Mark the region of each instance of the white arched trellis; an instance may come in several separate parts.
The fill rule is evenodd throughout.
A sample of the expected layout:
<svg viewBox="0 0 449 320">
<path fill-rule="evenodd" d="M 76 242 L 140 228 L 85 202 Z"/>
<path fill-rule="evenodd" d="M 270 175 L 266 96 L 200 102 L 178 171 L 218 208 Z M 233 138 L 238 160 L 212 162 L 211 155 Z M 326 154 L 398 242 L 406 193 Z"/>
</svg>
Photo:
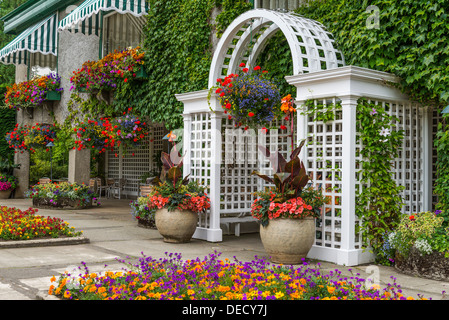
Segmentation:
<svg viewBox="0 0 449 320">
<path fill-rule="evenodd" d="M 299 74 L 340 67 L 344 65 L 344 58 L 340 51 L 336 49 L 332 36 L 319 22 L 291 13 L 284 13 L 262 9 L 256 9 L 244 13 L 231 23 L 222 36 L 213 57 L 209 79 L 209 87 L 214 86 L 218 78 L 222 78 L 231 73 L 235 73 L 242 62 L 250 67 L 267 43 L 269 39 L 279 31 L 283 33 L 288 42 L 292 56 L 294 75 Z"/>
<path fill-rule="evenodd" d="M 339 105 L 334 120 L 326 123 L 313 120 L 313 116 L 297 113 L 295 140 L 309 140 L 301 155 L 308 172 L 312 174 L 315 183 L 322 186 L 326 195 L 332 197 L 332 202 L 324 208 L 322 219 L 317 220 L 317 236 L 309 257 L 346 265 L 355 265 L 372 261 L 372 255 L 363 249 L 357 227 L 360 222 L 355 215 L 355 202 L 357 191 L 364 187 L 357 182 L 357 149 L 363 147 L 357 144 L 356 119 L 357 102 L 359 98 L 366 98 L 383 106 L 400 119 L 398 126 L 407 132 L 402 156 L 395 160 L 396 168 L 395 175 L 399 184 L 404 185 L 405 212 L 425 210 L 431 205 L 428 183 L 431 179 L 431 161 L 427 155 L 431 153 L 428 145 L 421 142 L 429 137 L 429 112 L 425 112 L 396 89 L 385 84 L 398 81 L 396 77 L 386 73 L 345 65 L 344 57 L 336 47 L 332 36 L 320 23 L 292 13 L 285 13 L 256 8 L 243 14 L 233 21 L 221 37 L 213 56 L 209 77 L 209 88 L 213 87 L 218 79 L 237 71 L 242 61 L 250 69 L 270 38 L 280 30 L 288 41 L 292 56 L 294 75 L 286 75 L 287 82 L 297 88 L 296 103 L 300 110 L 308 99 L 325 106 Z M 234 225 L 236 235 L 240 233 L 240 223 L 253 220 L 249 213 L 254 199 L 253 194 L 263 187 L 261 180 L 250 174 L 255 169 L 267 173 L 270 169 L 265 158 L 255 153 L 256 148 L 249 147 L 248 142 L 265 145 L 272 150 L 279 150 L 285 154 L 289 152 L 290 141 L 275 129 L 267 134 L 258 132 L 253 135 L 234 130 L 234 126 L 224 115 L 220 104 L 214 95 L 209 101 L 209 89 L 176 95 L 177 99 L 184 103 L 184 174 L 210 187 L 211 209 L 201 218 L 194 237 L 214 242 L 222 241 L 222 233 L 229 224 Z"/>
</svg>

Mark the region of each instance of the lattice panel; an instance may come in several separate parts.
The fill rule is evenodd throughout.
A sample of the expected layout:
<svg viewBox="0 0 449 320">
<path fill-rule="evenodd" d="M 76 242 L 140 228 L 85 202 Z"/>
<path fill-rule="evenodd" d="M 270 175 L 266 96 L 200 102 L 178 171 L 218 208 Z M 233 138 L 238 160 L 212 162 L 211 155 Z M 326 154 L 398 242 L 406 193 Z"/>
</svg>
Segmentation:
<svg viewBox="0 0 449 320">
<path fill-rule="evenodd" d="M 209 113 L 199 113 L 195 114 L 192 114 L 191 127 L 191 137 L 190 150 L 185 150 L 190 153 L 190 179 L 196 181 L 205 186 L 210 186 L 212 182 L 210 178 L 212 159 L 211 155 L 212 143 L 211 139 L 212 137 L 212 121 Z M 206 214 L 200 215 L 199 226 L 205 228 L 209 227 L 209 221 L 210 211 L 207 211 Z"/>
<path fill-rule="evenodd" d="M 160 153 L 163 149 L 163 138 L 167 132 L 164 126 L 160 124 L 153 124 L 151 129 L 152 134 L 148 136 L 144 144 L 139 147 L 134 148 L 130 148 L 125 151 L 119 148 L 115 148 L 114 150 L 107 153 L 107 177 L 114 179 L 127 178 L 127 183 L 123 192 L 132 195 L 137 195 L 139 183 L 142 175 L 151 171 L 157 169 L 157 163 L 154 161 L 153 156 Z"/>
<path fill-rule="evenodd" d="M 432 113 L 432 141 L 435 141 L 437 132 L 438 132 L 438 125 L 442 120 L 441 112 L 437 109 L 434 109 Z M 437 177 L 437 170 L 436 166 L 438 158 L 437 155 L 437 151 L 435 146 L 433 143 L 432 152 L 432 191 L 435 185 Z M 433 206 L 432 210 L 434 210 L 436 205 L 438 202 L 438 196 L 432 192 L 432 207 Z"/>
<path fill-rule="evenodd" d="M 254 192 L 258 191 L 258 176 L 250 176 L 254 170 L 258 170 L 257 157 L 257 133 L 253 130 L 249 130 L 245 131 L 240 128 L 235 128 L 232 120 L 223 119 L 222 125 L 223 141 L 223 159 L 221 167 L 221 196 L 220 213 L 236 215 L 249 213 L 254 199 Z"/>
<path fill-rule="evenodd" d="M 315 187 L 321 189 L 324 195 L 331 199 L 330 203 L 324 206 L 321 219 L 317 219 L 315 245 L 320 246 L 334 248 L 340 248 L 341 238 L 341 212 L 342 208 L 341 203 L 342 181 L 342 135 L 343 125 L 342 110 L 335 107 L 339 102 L 335 99 L 326 99 L 328 100 L 315 101 L 315 104 L 322 104 L 326 109 L 333 110 L 334 116 L 334 120 L 326 123 L 315 120 L 316 115 L 308 115 L 307 120 L 306 167 Z M 356 234 L 356 242 L 359 238 Z"/>
<path fill-rule="evenodd" d="M 399 120 L 395 125 L 398 130 L 403 130 L 404 134 L 403 142 L 398 156 L 393 162 L 393 176 L 397 184 L 404 187 L 401 196 L 404 202 L 401 212 L 409 214 L 418 212 L 423 210 L 423 147 L 422 149 L 423 137 L 422 108 L 418 105 L 409 103 L 405 104 L 381 101 L 369 101 L 378 105 L 382 105 L 383 109 L 390 115 L 395 117 Z M 362 186 L 357 183 L 357 190 L 361 190 Z M 361 144 L 356 147 L 361 148 Z"/>
</svg>

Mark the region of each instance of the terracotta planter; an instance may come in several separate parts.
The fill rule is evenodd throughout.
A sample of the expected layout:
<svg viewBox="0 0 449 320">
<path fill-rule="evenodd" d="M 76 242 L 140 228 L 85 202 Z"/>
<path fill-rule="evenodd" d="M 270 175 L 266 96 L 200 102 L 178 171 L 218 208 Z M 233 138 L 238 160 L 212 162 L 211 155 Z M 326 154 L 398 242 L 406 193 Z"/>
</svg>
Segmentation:
<svg viewBox="0 0 449 320">
<path fill-rule="evenodd" d="M 11 189 L 8 190 L 0 191 L 0 199 L 8 199 L 12 191 Z"/>
<path fill-rule="evenodd" d="M 173 243 L 184 243 L 190 241 L 196 229 L 198 221 L 198 214 L 191 211 L 181 211 L 179 210 L 169 211 L 166 209 L 161 209 L 156 211 L 155 216 L 155 221 L 156 227 L 159 232 L 163 237 L 164 242 Z"/>
<path fill-rule="evenodd" d="M 268 225 L 266 227 L 260 226 L 260 235 L 262 243 L 266 251 L 270 255 L 272 263 L 289 264 L 299 264 L 302 259 L 306 257 L 314 242 L 315 236 L 315 218 L 296 219 L 278 218 L 269 221 Z"/>
</svg>

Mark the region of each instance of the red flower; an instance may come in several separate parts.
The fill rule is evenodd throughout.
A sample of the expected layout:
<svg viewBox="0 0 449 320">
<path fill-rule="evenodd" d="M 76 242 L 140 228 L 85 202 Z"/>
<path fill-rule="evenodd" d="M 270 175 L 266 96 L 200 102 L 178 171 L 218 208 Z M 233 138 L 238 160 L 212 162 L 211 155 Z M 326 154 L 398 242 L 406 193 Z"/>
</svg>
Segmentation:
<svg viewBox="0 0 449 320">
<path fill-rule="evenodd" d="M 226 109 L 230 109 L 231 108 L 231 104 L 229 103 L 226 104 Z"/>
<path fill-rule="evenodd" d="M 254 67 L 255 72 L 256 71 L 261 69 L 260 66 L 255 66 L 257 67 Z"/>
<path fill-rule="evenodd" d="M 249 117 L 253 117 L 254 115 L 254 113 L 253 112 L 249 112 L 248 115 Z"/>
<path fill-rule="evenodd" d="M 409 216 L 409 219 L 413 221 L 415 219 L 414 215 L 410 215 L 412 216 Z"/>
<path fill-rule="evenodd" d="M 242 69 L 242 71 L 246 73 L 250 70 L 248 68 L 246 68 Z"/>
<path fill-rule="evenodd" d="M 246 64 L 242 62 L 239 66 L 240 67 L 244 67 L 245 65 Z"/>
<path fill-rule="evenodd" d="M 281 127 L 281 130 L 286 130 L 287 129 L 285 125 L 281 125 L 280 129 Z"/>
</svg>

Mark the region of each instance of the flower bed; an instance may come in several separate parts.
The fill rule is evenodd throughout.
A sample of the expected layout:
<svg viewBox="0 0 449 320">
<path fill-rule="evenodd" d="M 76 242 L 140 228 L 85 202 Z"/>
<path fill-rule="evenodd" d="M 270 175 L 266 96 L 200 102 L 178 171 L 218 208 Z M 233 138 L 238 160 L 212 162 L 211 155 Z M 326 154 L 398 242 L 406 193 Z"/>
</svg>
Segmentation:
<svg viewBox="0 0 449 320">
<path fill-rule="evenodd" d="M 392 232 L 386 235 L 384 246 L 382 247 L 381 256 L 391 264 L 394 264 L 395 268 L 405 273 L 438 280 L 449 281 L 449 237 L 448 214 L 437 209 L 435 212 L 422 212 L 411 215 L 403 215 L 396 229 Z"/>
<path fill-rule="evenodd" d="M 338 270 L 325 274 L 319 268 L 312 268 L 306 261 L 298 268 L 282 266 L 272 266 L 263 259 L 243 263 L 238 261 L 232 263 L 228 260 L 218 260 L 220 254 L 215 253 L 210 255 L 203 260 L 198 259 L 182 261 L 180 254 L 170 254 L 164 259 L 156 259 L 144 256 L 135 265 L 131 265 L 133 271 L 107 272 L 103 275 L 90 272 L 84 263 L 84 273 L 77 275 L 63 274 L 57 280 L 54 276 L 48 293 L 64 299 L 97 300 L 258 300 L 413 300 L 413 298 L 403 296 L 396 284 L 390 284 L 384 289 L 373 287 L 366 288 L 365 280 L 356 276 L 344 278 Z"/>
<path fill-rule="evenodd" d="M 67 182 L 60 183 L 50 183 L 42 185 L 38 184 L 34 185 L 25 193 L 25 197 L 31 198 L 35 207 L 49 209 L 82 209 L 91 207 L 95 204 L 100 205 L 97 201 L 97 196 L 94 192 L 90 190 L 89 186 L 82 184 L 82 185 L 75 183 L 71 184 Z"/>
<path fill-rule="evenodd" d="M 53 91 L 60 92 L 64 89 L 60 88 L 61 77 L 58 74 L 52 73 L 51 74 L 16 84 L 14 84 L 10 87 L 7 87 L 7 90 L 5 94 L 5 105 L 11 109 L 16 109 L 40 106 L 43 102 L 47 100 L 47 94 Z"/>
<path fill-rule="evenodd" d="M 38 210 L 31 208 L 24 211 L 14 208 L 3 206 L 0 209 L 0 240 L 25 240 L 46 238 L 75 237 L 79 236 L 83 233 L 76 231 L 73 227 L 68 226 L 70 225 L 59 218 L 45 217 L 36 214 Z"/>
</svg>

